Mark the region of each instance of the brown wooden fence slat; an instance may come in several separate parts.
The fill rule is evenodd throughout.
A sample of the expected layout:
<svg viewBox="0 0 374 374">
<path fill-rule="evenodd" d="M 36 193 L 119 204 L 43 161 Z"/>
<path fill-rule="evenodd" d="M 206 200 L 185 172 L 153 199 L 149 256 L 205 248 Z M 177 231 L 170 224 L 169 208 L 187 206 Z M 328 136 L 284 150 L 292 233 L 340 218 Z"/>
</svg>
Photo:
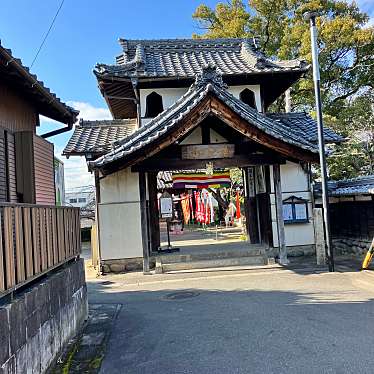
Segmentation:
<svg viewBox="0 0 374 374">
<path fill-rule="evenodd" d="M 69 209 L 69 226 L 70 234 L 69 238 L 70 240 L 70 256 L 72 256 L 75 254 L 74 243 L 74 220 L 73 222 L 74 216 L 74 211 L 73 209 Z"/>
<path fill-rule="evenodd" d="M 51 220 L 52 230 L 52 234 L 53 254 L 53 265 L 55 265 L 59 262 L 58 251 L 58 243 L 57 220 L 56 216 L 57 214 L 57 210 L 53 208 L 51 208 L 52 222 Z"/>
<path fill-rule="evenodd" d="M 66 224 L 68 236 L 68 244 L 67 242 L 68 248 L 68 257 L 71 257 L 72 253 L 71 243 L 72 245 L 71 238 L 71 221 L 70 217 L 71 209 L 67 209 L 66 212 L 66 214 L 67 224 Z"/>
<path fill-rule="evenodd" d="M 23 209 L 23 216 L 24 238 L 25 251 L 26 269 L 26 277 L 29 278 L 33 276 L 34 275 L 33 266 L 33 251 L 32 232 L 31 215 L 30 208 L 26 207 L 24 208 Z"/>
<path fill-rule="evenodd" d="M 80 210 L 78 209 L 76 209 L 75 213 L 75 227 L 76 237 L 77 249 L 76 253 L 78 256 L 81 252 L 81 235 L 80 216 Z"/>
<path fill-rule="evenodd" d="M 32 209 L 31 212 L 32 222 L 32 226 L 33 248 L 33 254 L 34 270 L 34 274 L 40 273 L 41 269 L 41 263 L 40 242 L 39 221 L 39 213 L 38 209 Z"/>
<path fill-rule="evenodd" d="M 3 267 L 4 261 L 3 262 L 4 256 L 3 251 L 4 251 L 3 247 L 2 232 L 2 214 L 0 210 L 0 292 L 5 290 L 5 272 Z"/>
<path fill-rule="evenodd" d="M 22 211 L 21 207 L 14 207 L 15 228 L 16 248 L 16 256 L 17 278 L 18 283 L 22 282 L 26 279 L 25 268 L 25 253 L 23 228 Z"/>
<path fill-rule="evenodd" d="M 45 208 L 39 208 L 39 226 L 40 238 L 41 258 L 41 268 L 44 272 L 47 268 L 47 250 L 46 229 Z"/>
<path fill-rule="evenodd" d="M 46 215 L 46 225 L 47 245 L 47 259 L 48 267 L 54 266 L 53 265 L 53 247 L 52 232 L 53 228 L 52 225 L 51 212 L 51 208 L 47 208 L 45 209 Z"/>
<path fill-rule="evenodd" d="M 75 210 L 73 213 L 74 231 L 74 245 L 75 249 L 74 254 L 77 256 L 79 253 L 79 243 L 78 241 L 80 237 L 80 221 L 79 224 L 79 229 L 77 225 L 78 215 L 79 210 Z"/>
<path fill-rule="evenodd" d="M 7 289 L 13 287 L 16 283 L 15 270 L 14 255 L 13 222 L 13 212 L 14 208 L 10 207 L 4 207 L 4 239 L 5 251 L 6 281 Z"/>
<path fill-rule="evenodd" d="M 78 208 L 33 205 L 29 204 L 5 203 L 0 202 L 0 298 L 39 276 L 44 274 L 80 253 L 80 215 Z"/>
<path fill-rule="evenodd" d="M 64 231 L 63 210 L 59 210 L 58 213 L 57 217 L 58 219 L 58 228 L 59 248 L 59 262 L 63 261 L 65 258 L 65 254 L 64 235 Z"/>
</svg>

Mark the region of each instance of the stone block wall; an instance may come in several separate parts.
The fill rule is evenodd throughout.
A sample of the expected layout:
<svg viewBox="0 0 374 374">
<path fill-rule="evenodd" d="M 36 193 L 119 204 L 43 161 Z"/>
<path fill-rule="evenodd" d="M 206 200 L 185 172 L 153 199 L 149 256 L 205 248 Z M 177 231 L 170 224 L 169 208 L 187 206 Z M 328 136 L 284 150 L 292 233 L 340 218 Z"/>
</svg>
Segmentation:
<svg viewBox="0 0 374 374">
<path fill-rule="evenodd" d="M 363 257 L 369 249 L 372 239 L 367 238 L 356 238 L 342 237 L 340 238 L 336 238 L 332 239 L 334 250 L 336 254 L 351 254 L 356 255 L 359 257 Z"/>
<path fill-rule="evenodd" d="M 0 305 L 0 374 L 9 374 L 20 373 L 25 374 L 44 373 L 59 355 L 67 342 L 79 329 L 87 317 L 88 310 L 84 268 L 84 261 L 80 259 L 69 264 L 57 272 L 49 275 L 44 279 L 36 283 L 9 302 Z"/>
<path fill-rule="evenodd" d="M 104 274 L 111 273 L 121 273 L 135 271 L 143 271 L 143 257 L 138 257 L 136 258 L 122 259 L 102 260 L 100 261 L 102 273 Z M 153 269 L 156 262 L 154 257 L 150 257 L 150 268 Z"/>
<path fill-rule="evenodd" d="M 314 256 L 316 253 L 315 245 L 313 244 L 311 245 L 287 246 L 287 253 L 288 257 L 293 257 L 310 256 Z M 279 255 L 279 250 L 280 249 L 272 247 L 274 248 L 269 248 L 266 253 L 267 253 L 268 257 L 278 257 Z"/>
</svg>

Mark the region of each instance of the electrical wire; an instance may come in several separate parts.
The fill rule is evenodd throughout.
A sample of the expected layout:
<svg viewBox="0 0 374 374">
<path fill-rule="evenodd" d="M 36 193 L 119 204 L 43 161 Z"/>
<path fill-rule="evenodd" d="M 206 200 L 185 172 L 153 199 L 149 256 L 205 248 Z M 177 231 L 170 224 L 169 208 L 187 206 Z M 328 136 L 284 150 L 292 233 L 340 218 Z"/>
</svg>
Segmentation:
<svg viewBox="0 0 374 374">
<path fill-rule="evenodd" d="M 34 58 L 30 66 L 30 70 L 31 69 L 35 62 L 46 40 L 53 26 L 60 11 L 62 7 L 65 0 L 62 0 L 58 9 L 51 23 L 47 32 L 44 37 Z"/>
</svg>

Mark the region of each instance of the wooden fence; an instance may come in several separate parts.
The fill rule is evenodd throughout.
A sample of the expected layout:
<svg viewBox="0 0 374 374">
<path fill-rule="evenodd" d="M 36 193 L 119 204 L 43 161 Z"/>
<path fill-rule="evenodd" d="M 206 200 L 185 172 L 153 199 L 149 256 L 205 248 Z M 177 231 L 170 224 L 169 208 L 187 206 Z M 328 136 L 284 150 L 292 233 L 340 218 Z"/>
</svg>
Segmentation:
<svg viewBox="0 0 374 374">
<path fill-rule="evenodd" d="M 0 203 L 0 297 L 12 291 L 70 260 L 80 254 L 81 247 L 80 240 L 80 215 L 79 208 L 20 204 Z"/>
</svg>

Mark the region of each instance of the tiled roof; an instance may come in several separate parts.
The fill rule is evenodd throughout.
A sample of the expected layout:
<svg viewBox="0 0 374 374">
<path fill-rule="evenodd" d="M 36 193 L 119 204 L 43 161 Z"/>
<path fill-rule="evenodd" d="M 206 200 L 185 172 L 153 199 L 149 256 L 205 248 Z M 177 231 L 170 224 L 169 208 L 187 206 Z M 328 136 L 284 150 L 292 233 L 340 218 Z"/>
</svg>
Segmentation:
<svg viewBox="0 0 374 374">
<path fill-rule="evenodd" d="M 311 142 L 316 143 L 318 142 L 317 127 L 316 123 L 310 116 L 303 112 L 294 112 L 292 113 L 268 113 L 267 115 L 278 122 L 280 122 L 292 129 L 295 129 L 299 131 L 304 134 L 307 139 Z M 335 143 L 344 141 L 344 138 L 332 131 L 331 129 L 324 127 L 324 134 L 326 143 Z"/>
<path fill-rule="evenodd" d="M 0 77 L 7 76 L 14 83 L 21 81 L 24 85 L 29 95 L 32 96 L 35 102 L 42 102 L 45 107 L 55 108 L 52 113 L 48 108 L 45 112 L 41 111 L 40 113 L 61 122 L 73 124 L 75 122 L 79 112 L 66 104 L 45 86 L 43 81 L 40 81 L 36 75 L 31 73 L 28 67 L 24 65 L 20 59 L 13 56 L 11 50 L 6 48 L 1 45 L 1 39 L 0 42 Z"/>
<path fill-rule="evenodd" d="M 197 75 L 195 83 L 190 88 L 183 96 L 163 112 L 129 136 L 116 144 L 115 149 L 105 155 L 90 163 L 90 167 L 99 167 L 128 155 L 152 142 L 161 136 L 166 134 L 185 116 L 194 108 L 210 93 L 214 95 L 222 101 L 242 118 L 266 133 L 285 142 L 311 152 L 316 153 L 318 152 L 316 145 L 310 142 L 305 138 L 305 134 L 295 128 L 291 128 L 260 113 L 232 95 L 227 89 L 222 80 L 222 76 L 218 74 L 213 67 L 207 67 L 202 74 Z"/>
<path fill-rule="evenodd" d="M 370 195 L 374 195 L 374 175 L 370 175 L 368 176 L 363 176 L 355 178 L 343 180 L 333 181 L 328 182 L 329 195 L 338 197 L 340 196 L 344 196 L 363 195 L 361 194 Z M 321 195 L 321 184 L 316 182 L 314 189 L 317 195 Z"/>
<path fill-rule="evenodd" d="M 84 155 L 89 153 L 98 155 L 99 153 L 101 155 L 111 150 L 113 142 L 118 141 L 128 136 L 134 132 L 137 126 L 137 122 L 136 119 L 125 119 L 123 120 L 109 120 L 87 121 L 81 120 L 75 128 L 74 132 L 63 152 L 64 155 Z"/>
<path fill-rule="evenodd" d="M 122 54 L 117 57 L 115 65 L 97 64 L 95 72 L 98 76 L 112 75 L 120 77 L 144 77 L 148 78 L 165 77 L 194 78 L 196 74 L 201 72 L 202 68 L 209 65 L 216 67 L 218 72 L 223 75 L 234 75 L 271 72 L 304 71 L 308 70 L 308 64 L 303 60 L 274 61 L 264 56 L 258 49 L 254 41 L 250 39 L 237 38 L 233 39 L 181 39 L 147 40 L 131 40 L 119 39 L 123 50 Z"/>
</svg>

